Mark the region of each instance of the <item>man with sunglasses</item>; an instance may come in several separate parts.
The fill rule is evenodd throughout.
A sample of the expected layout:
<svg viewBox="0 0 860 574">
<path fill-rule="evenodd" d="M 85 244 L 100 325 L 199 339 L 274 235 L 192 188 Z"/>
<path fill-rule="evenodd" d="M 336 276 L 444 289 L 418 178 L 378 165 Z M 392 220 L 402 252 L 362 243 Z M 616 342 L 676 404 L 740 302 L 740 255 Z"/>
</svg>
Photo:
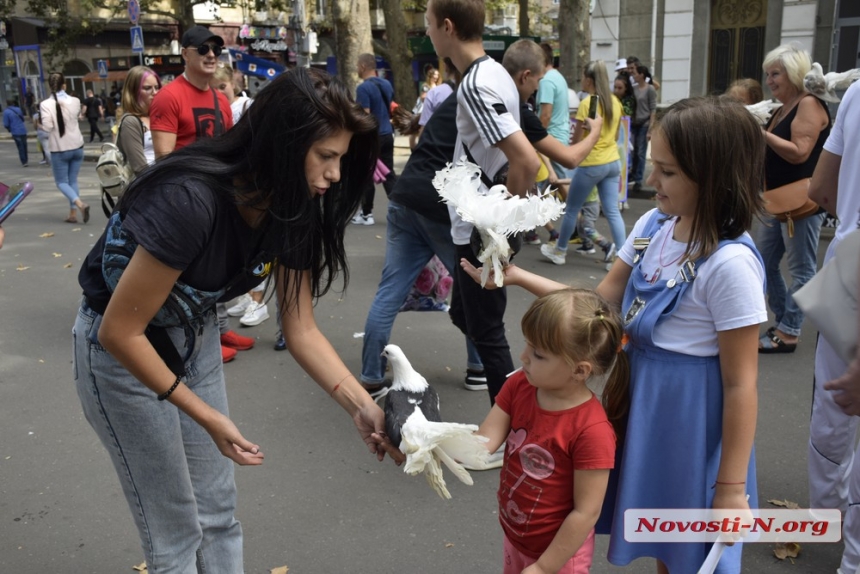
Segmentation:
<svg viewBox="0 0 860 574">
<path fill-rule="evenodd" d="M 230 102 L 223 93 L 210 87 L 209 82 L 215 73 L 225 40 L 202 26 L 197 25 L 188 29 L 181 38 L 181 54 L 185 63 L 185 72 L 157 93 L 150 107 L 150 126 L 156 160 L 201 138 L 211 138 L 221 134 L 233 126 Z M 239 350 L 248 350 L 254 346 L 255 339 L 242 336 L 230 329 L 226 305 L 219 303 L 216 307 L 219 321 L 222 361 L 226 363 L 233 360 Z"/>
<path fill-rule="evenodd" d="M 181 41 L 181 54 L 185 63 L 184 73 L 159 91 L 151 105 L 150 116 L 153 143 L 156 159 L 164 156 L 201 138 L 215 137 L 233 126 L 230 104 L 222 93 L 209 87 L 209 82 L 217 69 L 218 59 L 224 45 L 224 39 L 202 26 L 197 25 L 188 29 L 183 35 Z"/>
</svg>

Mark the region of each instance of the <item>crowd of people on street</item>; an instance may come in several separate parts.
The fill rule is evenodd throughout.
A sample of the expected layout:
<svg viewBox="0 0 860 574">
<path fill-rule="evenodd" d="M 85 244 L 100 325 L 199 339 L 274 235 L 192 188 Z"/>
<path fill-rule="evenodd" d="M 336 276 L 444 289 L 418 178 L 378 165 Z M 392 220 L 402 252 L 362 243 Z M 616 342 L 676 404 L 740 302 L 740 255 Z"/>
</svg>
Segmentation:
<svg viewBox="0 0 860 574">
<path fill-rule="evenodd" d="M 32 114 L 44 158 L 70 207 L 68 223 L 91 220 L 78 185 L 85 141 L 78 120 L 90 123 L 89 141 L 113 139 L 134 175 L 78 273 L 83 294 L 73 331 L 76 388 L 87 420 L 108 451 L 131 511 L 150 571 L 242 571 L 242 528 L 236 517 L 235 465 L 263 465 L 261 447 L 241 434 L 228 415 L 224 365 L 257 341 L 232 329 L 230 316 L 250 328 L 273 318 L 279 332 L 275 350 L 287 349 L 312 379 L 347 412 L 371 455 L 401 463 L 406 456 L 388 439 L 380 406 L 391 382 L 382 350 L 423 269 L 435 258 L 452 279 L 449 316 L 466 340 L 465 390 L 487 392 L 490 409 L 477 433 L 487 438 L 489 468 L 503 468 L 498 489 L 504 574 L 590 571 L 596 534 L 609 534 L 608 560 L 621 567 L 640 557 L 655 558 L 658 573 L 697 572 L 712 548 L 706 543 L 632 543 L 624 537 L 624 511 L 631 508 L 754 509 L 758 504 L 754 445 L 759 354 L 794 353 L 805 317 L 792 296 L 816 274 L 820 231 L 827 212 L 840 222 L 824 261 L 860 220 L 860 139 L 850 127 L 860 124 L 860 82 L 850 86 L 836 114 L 803 84 L 813 62 L 795 43 L 779 46 L 764 57 L 763 78 L 778 107 L 763 126 L 745 107 L 763 100 L 761 84 L 749 78 L 738 81 L 722 96 L 687 98 L 658 111 L 660 83 L 637 57 L 586 63 L 579 94 L 572 94 L 549 45 L 522 38 L 510 45 L 499 63 L 484 52 L 484 0 L 429 0 L 426 11 L 427 33 L 440 60 L 413 95 L 419 128 L 403 172 L 394 173 L 393 86 L 377 72 L 376 57 L 362 53 L 355 62 L 360 80 L 354 98 L 340 81 L 317 69 L 297 68 L 279 76 L 251 99 L 240 76 L 219 59 L 225 40 L 202 25 L 187 29 L 180 40 L 185 71 L 167 85 L 146 65 L 129 69 L 116 111 L 89 89 L 83 101 L 67 93 L 62 73 L 48 75 L 50 94 Z M 600 257 L 607 270 L 595 290 L 576 289 L 507 263 L 502 287 L 482 281 L 475 226 L 440 200 L 432 179 L 438 170 L 463 157 L 480 167 L 479 193 L 489 194 L 501 183 L 513 197 L 545 192 L 566 204 L 559 229 L 529 230 L 522 238 L 556 266 L 566 264 L 568 251 Z M 860 468 L 853 467 L 860 410 L 860 353 L 848 364 L 819 336 L 816 351 L 809 452 L 810 507 L 842 510 L 844 551 L 839 574 L 854 574 L 860 567 Z M 344 239 L 351 225 L 373 225 L 377 183 L 387 195 L 384 263 L 365 324 L 360 373 L 352 374 L 314 320 L 314 302 L 349 277 Z M 537 297 L 520 322 L 526 343 L 515 365 L 506 333 L 507 286 L 524 288 Z M 805 212 L 771 212 L 766 194 L 804 185 L 815 205 Z M 2 116 L 27 167 L 26 111 L 8 100 Z M 634 222 L 624 222 L 625 189 L 654 191 L 656 206 Z M 742 542 L 725 549 L 716 572 L 741 572 Z M 117 129 L 102 133 L 98 123 L 115 117 Z M 526 473 L 542 488 L 517 488 Z M 599 399 L 590 384 L 606 378 Z M 596 230 L 602 213 L 610 234 Z M 532 452 L 534 470 L 521 454 Z"/>
</svg>

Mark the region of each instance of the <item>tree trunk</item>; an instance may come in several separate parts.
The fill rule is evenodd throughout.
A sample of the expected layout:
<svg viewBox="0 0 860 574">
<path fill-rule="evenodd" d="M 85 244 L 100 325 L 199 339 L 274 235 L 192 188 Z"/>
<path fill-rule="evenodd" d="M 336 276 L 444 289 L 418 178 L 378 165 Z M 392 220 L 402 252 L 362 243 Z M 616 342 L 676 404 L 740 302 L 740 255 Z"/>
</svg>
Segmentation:
<svg viewBox="0 0 860 574">
<path fill-rule="evenodd" d="M 583 70 L 590 60 L 590 48 L 591 38 L 589 4 L 588 0 L 560 0 L 559 7 L 558 21 L 560 52 L 560 61 L 559 70 L 571 88 L 577 91 L 581 88 L 581 78 Z"/>
<path fill-rule="evenodd" d="M 382 0 L 381 5 L 385 18 L 388 53 L 384 55 L 391 66 L 394 82 L 395 98 L 400 104 L 411 108 L 417 97 L 417 92 L 413 78 L 411 62 L 412 54 L 409 50 L 407 40 L 407 28 L 400 0 Z"/>
<path fill-rule="evenodd" d="M 519 0 L 519 34 L 521 37 L 528 36 L 530 31 L 529 14 L 529 0 Z"/>
<path fill-rule="evenodd" d="M 193 7 L 196 2 L 193 0 L 177 0 L 175 3 L 176 8 L 174 17 L 176 18 L 180 25 L 180 35 L 195 25 L 193 10 Z"/>
<path fill-rule="evenodd" d="M 370 17 L 368 0 L 333 0 L 332 16 L 335 35 L 335 54 L 337 62 L 338 77 L 342 80 L 353 94 L 358 83 L 357 70 L 357 60 L 359 55 L 363 53 L 372 53 Z"/>
</svg>

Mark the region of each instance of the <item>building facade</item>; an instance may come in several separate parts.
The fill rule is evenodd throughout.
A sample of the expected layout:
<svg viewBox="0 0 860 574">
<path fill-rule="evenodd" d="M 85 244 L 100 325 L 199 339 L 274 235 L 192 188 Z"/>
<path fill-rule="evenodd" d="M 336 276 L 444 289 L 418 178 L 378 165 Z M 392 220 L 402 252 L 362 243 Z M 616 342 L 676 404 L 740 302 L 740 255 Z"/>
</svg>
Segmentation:
<svg viewBox="0 0 860 574">
<path fill-rule="evenodd" d="M 767 52 L 783 43 L 800 42 L 810 53 L 814 61 L 821 63 L 825 71 L 842 71 L 860 66 L 860 0 L 593 0 L 591 57 L 609 62 L 632 55 L 639 57 L 661 82 L 660 98 L 662 103 L 670 103 L 691 96 L 721 93 L 736 79 L 747 77 L 763 81 L 762 62 Z"/>
</svg>

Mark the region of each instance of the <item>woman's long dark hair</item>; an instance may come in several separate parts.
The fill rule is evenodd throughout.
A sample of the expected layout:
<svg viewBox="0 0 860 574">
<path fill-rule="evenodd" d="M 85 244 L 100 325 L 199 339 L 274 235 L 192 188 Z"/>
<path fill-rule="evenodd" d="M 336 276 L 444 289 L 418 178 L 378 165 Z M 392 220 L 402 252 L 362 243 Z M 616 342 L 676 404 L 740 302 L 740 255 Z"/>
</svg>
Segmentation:
<svg viewBox="0 0 860 574">
<path fill-rule="evenodd" d="M 379 147 L 377 121 L 354 102 L 343 84 L 322 71 L 305 68 L 296 68 L 280 76 L 260 92 L 237 124 L 220 137 L 201 140 L 174 152 L 145 171 L 135 180 L 119 202 L 118 209 L 125 211 L 139 195 L 145 201 L 147 190 L 169 181 L 175 183 L 178 176 L 202 181 L 206 186 L 237 204 L 260 209 L 264 245 L 277 256 L 288 255 L 290 265 L 310 271 L 312 296 L 316 298 L 326 293 L 342 270 L 344 289 L 349 278 L 344 245 L 344 230 L 360 203 L 363 191 L 375 168 Z M 346 130 L 353 134 L 346 155 L 342 158 L 340 177 L 322 197 L 312 195 L 305 172 L 305 161 L 312 144 Z M 292 299 L 298 296 L 300 273 L 292 273 Z M 282 310 L 293 301 L 282 301 Z M 245 183 L 237 190 L 236 181 Z"/>
<path fill-rule="evenodd" d="M 60 136 L 63 137 L 65 133 L 65 122 L 62 111 L 62 108 L 58 100 L 57 93 L 62 90 L 65 84 L 65 79 L 63 74 L 59 72 L 52 72 L 48 78 L 48 85 L 56 105 L 56 123 Z"/>
</svg>

